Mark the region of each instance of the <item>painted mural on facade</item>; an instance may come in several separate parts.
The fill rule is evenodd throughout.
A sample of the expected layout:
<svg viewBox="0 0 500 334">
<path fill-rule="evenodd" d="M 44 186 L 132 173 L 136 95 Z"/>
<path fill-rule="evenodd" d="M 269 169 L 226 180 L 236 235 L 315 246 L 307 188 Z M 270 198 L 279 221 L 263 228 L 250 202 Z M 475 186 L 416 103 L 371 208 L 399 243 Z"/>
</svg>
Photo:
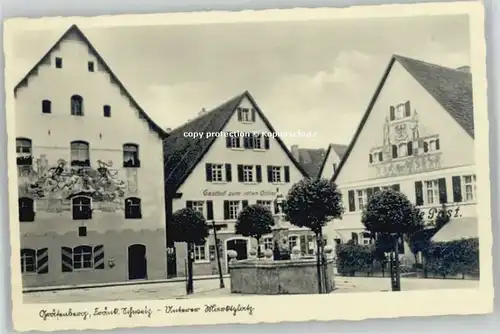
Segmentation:
<svg viewBox="0 0 500 334">
<path fill-rule="evenodd" d="M 91 198 L 98 209 L 105 211 L 115 211 L 124 207 L 124 198 L 129 189 L 136 189 L 137 187 L 119 178 L 117 169 L 113 168 L 112 162 L 105 162 L 101 160 L 96 161 L 97 168 L 82 166 L 71 166 L 65 159 L 59 159 L 55 165 L 50 165 L 46 156 L 42 155 L 38 158 L 33 160 L 33 165 L 18 166 L 18 185 L 19 197 L 28 197 L 37 201 L 37 211 L 69 211 L 71 206 L 71 199 L 76 196 L 86 196 Z"/>
<path fill-rule="evenodd" d="M 383 129 L 383 145 L 372 148 L 369 154 L 369 163 L 375 169 L 377 178 L 393 177 L 426 172 L 436 170 L 441 168 L 441 156 L 439 138 L 438 134 L 430 134 L 422 133 L 417 111 L 411 109 L 410 101 L 398 105 L 390 107 L 390 115 L 386 117 Z"/>
</svg>

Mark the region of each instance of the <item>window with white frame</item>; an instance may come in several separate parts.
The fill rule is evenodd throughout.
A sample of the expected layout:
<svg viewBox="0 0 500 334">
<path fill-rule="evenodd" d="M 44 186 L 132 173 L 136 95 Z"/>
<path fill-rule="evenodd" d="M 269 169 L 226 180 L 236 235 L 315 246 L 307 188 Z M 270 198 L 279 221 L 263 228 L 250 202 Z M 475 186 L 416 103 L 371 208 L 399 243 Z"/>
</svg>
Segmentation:
<svg viewBox="0 0 500 334">
<path fill-rule="evenodd" d="M 405 104 L 403 103 L 399 104 L 395 107 L 395 117 L 396 119 L 400 119 L 405 117 L 405 109 L 406 111 Z"/>
<path fill-rule="evenodd" d="M 256 149 L 263 149 L 262 140 L 262 134 L 254 134 L 253 137 L 253 148 Z"/>
<path fill-rule="evenodd" d="M 289 249 L 291 250 L 296 246 L 300 245 L 299 244 L 299 237 L 295 235 L 291 235 L 288 237 Z"/>
<path fill-rule="evenodd" d="M 425 203 L 428 204 L 438 204 L 439 202 L 439 187 L 438 180 L 431 180 L 429 181 L 425 181 L 424 184 L 425 189 L 424 191 Z"/>
<path fill-rule="evenodd" d="M 268 200 L 257 200 L 257 204 L 260 205 L 261 205 L 267 208 L 272 212 L 272 201 Z"/>
<path fill-rule="evenodd" d="M 194 246 L 194 258 L 195 262 L 202 261 L 206 261 L 208 260 L 207 253 L 207 248 L 205 243 L 197 245 Z"/>
<path fill-rule="evenodd" d="M 230 139 L 230 146 L 233 148 L 239 148 L 240 146 L 240 137 L 234 136 L 233 135 Z"/>
<path fill-rule="evenodd" d="M 192 209 L 201 213 L 204 214 L 204 201 L 193 201 L 192 204 Z"/>
<path fill-rule="evenodd" d="M 269 250 L 273 250 L 274 246 L 273 243 L 273 239 L 270 237 L 268 237 L 263 239 L 264 249 L 266 250 L 271 249 Z"/>
<path fill-rule="evenodd" d="M 399 143 L 398 151 L 398 155 L 399 157 L 403 157 L 407 156 L 407 144 L 405 143 L 401 143 L 400 145 Z"/>
<path fill-rule="evenodd" d="M 91 246 L 81 245 L 83 246 L 78 246 L 74 248 L 73 253 L 73 269 L 86 269 L 93 268 L 94 264 L 93 248 Z"/>
<path fill-rule="evenodd" d="M 253 182 L 254 180 L 253 174 L 254 166 L 250 165 L 244 165 L 243 168 L 243 182 Z"/>
<path fill-rule="evenodd" d="M 223 165 L 221 164 L 212 164 L 211 173 L 212 171 L 212 181 L 219 182 L 225 181 L 224 180 Z"/>
<path fill-rule="evenodd" d="M 464 191 L 463 197 L 465 201 L 472 201 L 476 200 L 476 175 L 465 175 L 467 176 L 462 176 L 463 188 L 463 193 Z"/>
<path fill-rule="evenodd" d="M 367 194 L 366 189 L 361 189 L 363 190 L 357 190 L 357 206 L 360 211 L 364 209 L 367 204 Z"/>
<path fill-rule="evenodd" d="M 250 122 L 252 120 L 251 117 L 251 113 L 249 108 L 240 108 L 241 120 L 244 122 Z"/>
<path fill-rule="evenodd" d="M 271 178 L 271 182 L 273 183 L 277 183 L 282 182 L 281 172 L 282 168 L 279 166 L 273 166 L 272 169 Z"/>
<path fill-rule="evenodd" d="M 240 202 L 238 201 L 229 201 L 229 219 L 237 219 L 239 214 L 240 208 Z"/>
</svg>

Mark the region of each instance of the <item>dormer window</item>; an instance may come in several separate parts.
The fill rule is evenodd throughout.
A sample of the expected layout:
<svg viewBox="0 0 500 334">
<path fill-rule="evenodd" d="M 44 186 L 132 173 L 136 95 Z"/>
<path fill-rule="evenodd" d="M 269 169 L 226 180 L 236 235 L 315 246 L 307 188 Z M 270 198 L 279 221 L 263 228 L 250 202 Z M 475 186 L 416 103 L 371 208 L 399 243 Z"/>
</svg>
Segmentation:
<svg viewBox="0 0 500 334">
<path fill-rule="evenodd" d="M 82 116 L 84 115 L 83 106 L 83 98 L 79 95 L 73 95 L 71 98 L 71 115 L 78 116 Z"/>
<path fill-rule="evenodd" d="M 94 72 L 94 62 L 92 61 L 88 61 L 88 71 L 90 72 Z"/>
<path fill-rule="evenodd" d="M 55 60 L 55 67 L 58 68 L 62 68 L 63 64 L 62 62 L 62 58 L 58 57 L 56 57 Z"/>
</svg>

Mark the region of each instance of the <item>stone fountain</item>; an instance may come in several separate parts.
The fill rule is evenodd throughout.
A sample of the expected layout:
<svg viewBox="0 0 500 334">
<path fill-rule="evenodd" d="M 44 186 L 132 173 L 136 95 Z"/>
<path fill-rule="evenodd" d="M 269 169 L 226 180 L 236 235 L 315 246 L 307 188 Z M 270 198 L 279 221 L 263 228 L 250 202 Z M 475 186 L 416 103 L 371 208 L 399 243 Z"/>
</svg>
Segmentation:
<svg viewBox="0 0 500 334">
<path fill-rule="evenodd" d="M 283 209 L 284 198 L 278 190 L 276 197 L 277 213 L 275 217 L 275 224 L 272 228 L 273 243 L 274 247 L 272 251 L 268 249 L 264 253 L 264 258 L 257 258 L 255 249 L 249 252 L 249 259 L 236 261 L 236 252 L 229 254 L 230 259 L 229 263 L 232 293 L 269 295 L 288 294 L 318 294 L 318 280 L 316 259 L 304 258 L 300 255 L 300 247 L 294 247 L 291 251 L 288 243 L 289 223 L 285 221 Z M 322 280 L 323 291 L 330 294 L 334 289 L 334 262 L 329 248 L 325 248 L 326 255 L 325 274 Z"/>
</svg>

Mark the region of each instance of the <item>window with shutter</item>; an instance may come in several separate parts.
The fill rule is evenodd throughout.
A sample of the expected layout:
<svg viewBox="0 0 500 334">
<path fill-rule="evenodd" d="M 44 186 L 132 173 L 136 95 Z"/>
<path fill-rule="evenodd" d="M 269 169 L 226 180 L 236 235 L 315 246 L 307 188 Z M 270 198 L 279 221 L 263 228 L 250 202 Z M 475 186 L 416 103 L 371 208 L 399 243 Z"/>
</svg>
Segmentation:
<svg viewBox="0 0 500 334">
<path fill-rule="evenodd" d="M 411 110 L 410 101 L 407 101 L 405 104 L 405 117 L 407 117 L 411 116 Z"/>
<path fill-rule="evenodd" d="M 468 202 L 476 200 L 477 196 L 476 191 L 476 175 L 466 175 L 462 177 L 463 183 L 463 199 Z"/>
<path fill-rule="evenodd" d="M 371 153 L 369 155 L 369 163 L 373 163 L 373 157 Z"/>
<path fill-rule="evenodd" d="M 378 158 L 381 163 L 383 160 L 383 153 L 381 152 L 378 153 Z"/>
<path fill-rule="evenodd" d="M 413 155 L 413 141 L 412 143 L 411 141 L 407 143 L 407 155 L 409 156 Z"/>
<path fill-rule="evenodd" d="M 398 147 L 396 145 L 392 145 L 392 156 L 393 158 L 397 158 L 398 156 Z"/>
<path fill-rule="evenodd" d="M 228 220 L 229 218 L 229 201 L 225 200 L 224 201 L 223 203 L 224 207 L 224 220 Z"/>
<path fill-rule="evenodd" d="M 238 182 L 243 182 L 243 176 L 244 178 L 243 169 L 243 165 L 237 165 L 238 178 Z"/>
<path fill-rule="evenodd" d="M 208 163 L 205 164 L 206 174 L 206 181 L 208 182 L 212 182 L 212 164 Z"/>
</svg>

